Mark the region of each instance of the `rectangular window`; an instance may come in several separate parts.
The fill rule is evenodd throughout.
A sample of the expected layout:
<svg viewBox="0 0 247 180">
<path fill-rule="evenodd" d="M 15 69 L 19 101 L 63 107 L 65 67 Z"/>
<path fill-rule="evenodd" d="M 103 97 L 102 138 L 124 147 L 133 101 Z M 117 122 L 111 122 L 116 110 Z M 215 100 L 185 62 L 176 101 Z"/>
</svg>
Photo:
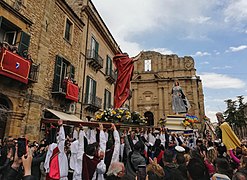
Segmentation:
<svg viewBox="0 0 247 180">
<path fill-rule="evenodd" d="M 105 89 L 104 100 L 104 108 L 105 110 L 111 108 L 111 92 Z"/>
<path fill-rule="evenodd" d="M 18 54 L 21 56 L 26 57 L 27 53 L 28 55 L 28 50 L 30 42 L 30 35 L 23 31 L 16 25 L 7 19 L 2 16 L 0 16 L 0 42 L 6 42 L 10 45 L 14 46 L 18 46 Z"/>
<path fill-rule="evenodd" d="M 15 43 L 17 32 L 15 31 L 7 31 L 6 33 L 5 31 L 4 40 L 4 41 L 11 45 L 15 45 Z"/>
<path fill-rule="evenodd" d="M 67 60 L 60 56 L 56 56 L 55 68 L 54 73 L 53 88 L 53 92 L 65 92 L 66 87 L 65 86 L 64 81 L 65 79 L 69 79 L 73 81 L 74 79 L 75 67 L 67 61 Z"/>
<path fill-rule="evenodd" d="M 112 75 L 112 62 L 111 58 L 107 55 L 106 62 L 106 75 L 108 76 Z"/>
<path fill-rule="evenodd" d="M 94 39 L 96 38 L 92 37 L 91 42 L 91 57 L 97 59 L 99 48 L 99 43 Z"/>
<path fill-rule="evenodd" d="M 91 78 L 92 77 L 87 76 L 86 83 L 86 95 L 85 99 L 86 103 L 93 104 L 95 104 L 96 94 L 96 81 Z"/>
<path fill-rule="evenodd" d="M 71 21 L 67 18 L 66 21 L 65 30 L 65 34 L 64 38 L 68 41 L 71 42 L 72 34 L 72 25 L 73 25 Z"/>
<path fill-rule="evenodd" d="M 151 60 L 144 60 L 144 70 L 147 71 L 151 71 Z"/>
</svg>

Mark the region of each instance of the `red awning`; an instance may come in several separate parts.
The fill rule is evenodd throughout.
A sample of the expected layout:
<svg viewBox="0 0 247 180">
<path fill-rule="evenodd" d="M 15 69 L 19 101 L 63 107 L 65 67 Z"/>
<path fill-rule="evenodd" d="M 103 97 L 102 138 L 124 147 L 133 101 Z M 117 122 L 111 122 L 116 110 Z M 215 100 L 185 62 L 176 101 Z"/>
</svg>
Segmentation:
<svg viewBox="0 0 247 180">
<path fill-rule="evenodd" d="M 67 85 L 66 98 L 67 99 L 74 100 L 72 101 L 78 102 L 78 99 L 79 89 L 78 85 L 77 85 L 70 81 L 67 81 Z"/>
<path fill-rule="evenodd" d="M 1 49 L 0 58 L 0 74 L 16 80 L 26 84 L 28 83 L 28 79 L 30 68 L 30 61 L 27 60 L 15 53 L 13 53 L 10 51 L 4 48 Z"/>
</svg>

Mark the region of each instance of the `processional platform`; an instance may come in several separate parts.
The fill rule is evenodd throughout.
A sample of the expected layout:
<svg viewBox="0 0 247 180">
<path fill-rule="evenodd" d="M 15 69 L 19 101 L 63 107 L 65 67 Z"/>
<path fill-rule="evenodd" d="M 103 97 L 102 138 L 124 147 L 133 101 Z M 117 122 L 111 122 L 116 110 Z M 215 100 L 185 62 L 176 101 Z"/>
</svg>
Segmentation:
<svg viewBox="0 0 247 180">
<path fill-rule="evenodd" d="M 179 114 L 177 115 L 167 115 L 166 120 L 166 122 L 165 127 L 170 131 L 181 131 L 185 132 L 189 131 L 193 131 L 193 129 L 187 126 L 186 128 L 183 124 L 182 124 L 186 117 L 186 114 Z"/>
</svg>

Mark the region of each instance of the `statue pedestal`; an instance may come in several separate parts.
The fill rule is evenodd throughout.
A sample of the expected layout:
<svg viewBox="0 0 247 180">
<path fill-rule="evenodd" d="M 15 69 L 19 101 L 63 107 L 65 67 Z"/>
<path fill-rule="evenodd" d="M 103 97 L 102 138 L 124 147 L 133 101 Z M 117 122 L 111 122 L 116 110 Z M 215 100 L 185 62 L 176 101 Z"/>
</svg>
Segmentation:
<svg viewBox="0 0 247 180">
<path fill-rule="evenodd" d="M 185 127 L 182 123 L 185 118 L 185 115 L 167 115 L 166 122 L 166 123 L 165 127 L 168 128 L 169 131 L 192 131 L 194 130 L 189 127 Z"/>
</svg>

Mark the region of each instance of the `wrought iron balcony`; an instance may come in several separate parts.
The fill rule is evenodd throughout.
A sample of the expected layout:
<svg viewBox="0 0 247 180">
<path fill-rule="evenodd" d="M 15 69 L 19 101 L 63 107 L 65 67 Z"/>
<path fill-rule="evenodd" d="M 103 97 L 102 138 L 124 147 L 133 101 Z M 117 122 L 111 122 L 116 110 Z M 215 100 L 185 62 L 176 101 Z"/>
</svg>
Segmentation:
<svg viewBox="0 0 247 180">
<path fill-rule="evenodd" d="M 38 82 L 38 78 L 39 72 L 40 64 L 36 65 L 38 64 L 32 63 L 31 66 L 28 79 L 30 79 L 28 80 L 34 83 L 37 83 Z"/>
<path fill-rule="evenodd" d="M 0 74 L 11 79 L 13 79 L 22 83 L 27 84 L 28 84 L 30 70 L 31 68 L 31 61 L 22 57 L 15 52 L 17 51 L 12 51 L 4 47 L 1 47 L 0 50 Z"/>
<path fill-rule="evenodd" d="M 117 78 L 117 74 L 111 69 L 106 69 L 106 79 L 109 83 L 113 84 L 116 80 Z"/>
<path fill-rule="evenodd" d="M 88 93 L 84 94 L 83 103 L 86 107 L 87 106 L 86 108 L 88 111 L 95 112 L 102 108 L 102 98 L 100 98 L 96 96 L 93 94 L 86 94 Z"/>
<path fill-rule="evenodd" d="M 58 81 L 54 81 L 53 84 L 52 92 L 53 96 L 60 97 L 58 98 L 63 98 L 76 102 L 78 102 L 79 98 L 79 87 L 77 83 L 75 83 L 71 80 L 67 79 L 63 79 L 62 82 Z"/>
<path fill-rule="evenodd" d="M 87 53 L 86 59 L 88 60 L 88 64 L 94 69 L 97 71 L 98 70 L 102 68 L 103 68 L 103 58 L 100 56 L 99 56 L 98 52 L 94 51 L 96 50 L 88 50 Z"/>
</svg>

